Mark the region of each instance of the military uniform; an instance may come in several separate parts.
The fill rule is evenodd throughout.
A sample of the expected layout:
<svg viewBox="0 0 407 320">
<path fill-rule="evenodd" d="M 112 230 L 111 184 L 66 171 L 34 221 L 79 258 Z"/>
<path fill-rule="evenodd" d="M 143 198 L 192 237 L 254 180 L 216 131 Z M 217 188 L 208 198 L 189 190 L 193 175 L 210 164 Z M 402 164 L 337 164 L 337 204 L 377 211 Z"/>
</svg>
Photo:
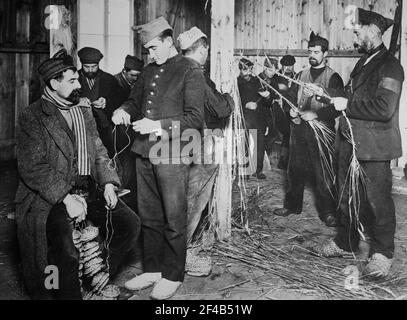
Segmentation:
<svg viewBox="0 0 407 320">
<path fill-rule="evenodd" d="M 391 55 L 383 44 L 375 50 L 361 58 L 352 73 L 350 81 L 346 87 L 346 94 L 349 101 L 346 113 L 351 123 L 356 146 L 357 158 L 365 175 L 365 186 L 359 186 L 361 203 L 360 210 L 361 223 L 369 229 L 371 237 L 371 255 L 379 253 L 391 259 L 394 252 L 394 237 L 396 225 L 395 208 L 391 195 L 392 185 L 392 172 L 390 166 L 391 160 L 402 156 L 401 138 L 399 126 L 399 104 L 404 72 L 398 60 Z M 348 251 L 358 249 L 359 237 L 356 224 L 349 221 L 349 199 L 347 175 L 352 148 L 342 133 L 348 128 L 344 118 L 340 118 L 339 145 L 339 166 L 338 179 L 340 191 L 345 190 L 340 204 L 341 214 L 341 225 L 338 229 L 338 234 L 335 240 L 339 247 Z"/>
<path fill-rule="evenodd" d="M 179 154 L 176 149 L 182 150 L 188 142 L 180 140 L 182 133 L 187 129 L 202 130 L 204 121 L 204 96 L 205 80 L 199 64 L 181 55 L 176 55 L 161 65 L 153 63 L 146 66 L 130 95 L 129 99 L 121 108 L 130 114 L 133 121 L 145 118 L 160 121 L 162 129 L 168 133 L 168 141 L 164 136 L 158 140 L 168 144 L 168 155 L 161 155 L 161 160 L 168 160 L 169 164 L 152 164 L 157 154 L 149 154 L 158 141 L 149 141 L 149 135 L 137 134 L 131 150 L 137 155 L 136 169 L 137 173 L 137 192 L 139 211 L 141 217 L 143 229 L 144 257 L 144 272 L 148 273 L 161 272 L 163 278 L 173 281 L 183 281 L 186 255 L 187 194 L 190 165 L 186 164 L 182 158 L 189 158 L 189 154 Z"/>
</svg>

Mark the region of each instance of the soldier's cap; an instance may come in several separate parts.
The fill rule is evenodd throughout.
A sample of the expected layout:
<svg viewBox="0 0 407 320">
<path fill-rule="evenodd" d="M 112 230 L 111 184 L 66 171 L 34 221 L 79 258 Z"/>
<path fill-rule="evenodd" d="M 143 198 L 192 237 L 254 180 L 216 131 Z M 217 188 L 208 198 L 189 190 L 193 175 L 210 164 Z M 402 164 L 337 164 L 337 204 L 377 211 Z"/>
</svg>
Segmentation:
<svg viewBox="0 0 407 320">
<path fill-rule="evenodd" d="M 296 60 L 294 56 L 290 55 L 286 55 L 284 56 L 283 56 L 280 62 L 282 66 L 293 66 L 296 62 Z"/>
<path fill-rule="evenodd" d="M 312 31 L 310 35 L 309 40 L 308 47 L 310 47 L 321 46 L 322 50 L 326 50 L 325 51 L 329 49 L 329 41 L 326 39 L 316 34 Z"/>
<path fill-rule="evenodd" d="M 268 68 L 273 67 L 278 68 L 278 60 L 275 58 L 266 58 L 264 62 L 264 66 Z"/>
<path fill-rule="evenodd" d="M 59 52 L 51 58 L 46 60 L 42 62 L 38 68 L 38 72 L 45 82 L 51 80 L 55 76 L 60 73 L 70 69 L 76 68 L 74 64 L 73 58 L 69 55 L 67 55 L 65 50 L 65 53 Z"/>
<path fill-rule="evenodd" d="M 254 65 L 253 62 L 245 58 L 242 58 L 239 62 L 239 68 L 240 70 L 249 68 L 253 66 Z"/>
<path fill-rule="evenodd" d="M 368 25 L 373 24 L 377 26 L 383 34 L 395 23 L 392 19 L 386 18 L 381 15 L 377 13 L 372 11 L 368 11 L 361 8 L 358 8 L 357 13 L 357 18 L 356 23 L 363 26 L 364 25 Z"/>
<path fill-rule="evenodd" d="M 186 50 L 192 46 L 196 41 L 202 38 L 206 38 L 207 40 L 207 36 L 198 28 L 194 26 L 189 30 L 188 30 L 183 33 L 181 33 L 177 39 L 179 41 L 180 49 L 182 50 Z"/>
<path fill-rule="evenodd" d="M 100 62 L 100 61 L 103 57 L 103 55 L 98 49 L 90 47 L 84 47 L 78 51 L 78 56 L 82 64 L 96 64 Z"/>
<path fill-rule="evenodd" d="M 144 66 L 144 61 L 134 56 L 128 55 L 127 55 L 125 59 L 124 68 L 132 70 L 141 71 L 143 71 L 142 70 Z"/>
<path fill-rule="evenodd" d="M 163 32 L 167 30 L 173 30 L 173 29 L 169 24 L 167 20 L 164 17 L 160 16 L 160 17 L 145 24 L 141 25 L 133 26 L 132 29 L 140 34 L 140 39 L 143 45 L 144 46 L 152 40 L 157 37 Z"/>
</svg>

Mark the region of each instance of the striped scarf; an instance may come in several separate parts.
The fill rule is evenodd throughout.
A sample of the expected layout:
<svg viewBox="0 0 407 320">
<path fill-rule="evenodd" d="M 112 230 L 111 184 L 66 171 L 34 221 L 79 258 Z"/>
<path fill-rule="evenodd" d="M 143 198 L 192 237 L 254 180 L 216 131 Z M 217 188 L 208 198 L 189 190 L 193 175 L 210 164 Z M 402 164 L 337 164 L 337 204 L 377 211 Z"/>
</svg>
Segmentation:
<svg viewBox="0 0 407 320">
<path fill-rule="evenodd" d="M 85 176 L 90 175 L 90 162 L 88 156 L 87 144 L 86 135 L 86 129 L 83 114 L 79 106 L 72 106 L 72 103 L 58 96 L 50 89 L 46 87 L 43 94 L 42 98 L 49 101 L 62 110 L 68 110 L 72 120 L 73 125 L 73 129 L 76 141 L 78 165 L 78 172 L 80 176 Z"/>
</svg>

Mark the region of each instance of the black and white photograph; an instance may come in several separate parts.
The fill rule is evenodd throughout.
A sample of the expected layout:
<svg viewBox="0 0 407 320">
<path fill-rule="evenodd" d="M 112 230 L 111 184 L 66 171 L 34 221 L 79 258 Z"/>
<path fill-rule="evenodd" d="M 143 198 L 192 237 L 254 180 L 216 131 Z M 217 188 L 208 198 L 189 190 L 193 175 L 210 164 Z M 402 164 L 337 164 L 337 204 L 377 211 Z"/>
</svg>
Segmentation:
<svg viewBox="0 0 407 320">
<path fill-rule="evenodd" d="M 399 0 L 0 0 L 0 300 L 125 300 L 147 308 L 152 319 L 189 318 L 259 317 L 259 302 L 264 312 L 276 301 L 407 301 L 407 80 L 407 1 Z"/>
</svg>

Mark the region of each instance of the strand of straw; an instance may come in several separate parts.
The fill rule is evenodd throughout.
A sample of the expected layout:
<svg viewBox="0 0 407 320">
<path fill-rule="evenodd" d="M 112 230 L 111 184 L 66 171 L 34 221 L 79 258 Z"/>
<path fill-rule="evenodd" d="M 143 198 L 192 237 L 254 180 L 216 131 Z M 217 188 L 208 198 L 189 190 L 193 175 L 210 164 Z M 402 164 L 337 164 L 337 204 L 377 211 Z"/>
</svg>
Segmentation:
<svg viewBox="0 0 407 320">
<path fill-rule="evenodd" d="M 130 126 L 126 126 L 126 130 L 125 133 L 128 141 L 126 145 L 122 150 L 118 151 L 117 150 L 117 125 L 115 125 L 112 131 L 113 136 L 114 134 L 114 139 L 113 144 L 114 142 L 114 147 L 115 153 L 112 159 L 109 160 L 108 167 L 111 170 L 116 170 L 117 168 L 117 164 L 116 160 L 118 156 L 124 152 L 131 144 L 131 139 L 128 133 Z"/>
</svg>

